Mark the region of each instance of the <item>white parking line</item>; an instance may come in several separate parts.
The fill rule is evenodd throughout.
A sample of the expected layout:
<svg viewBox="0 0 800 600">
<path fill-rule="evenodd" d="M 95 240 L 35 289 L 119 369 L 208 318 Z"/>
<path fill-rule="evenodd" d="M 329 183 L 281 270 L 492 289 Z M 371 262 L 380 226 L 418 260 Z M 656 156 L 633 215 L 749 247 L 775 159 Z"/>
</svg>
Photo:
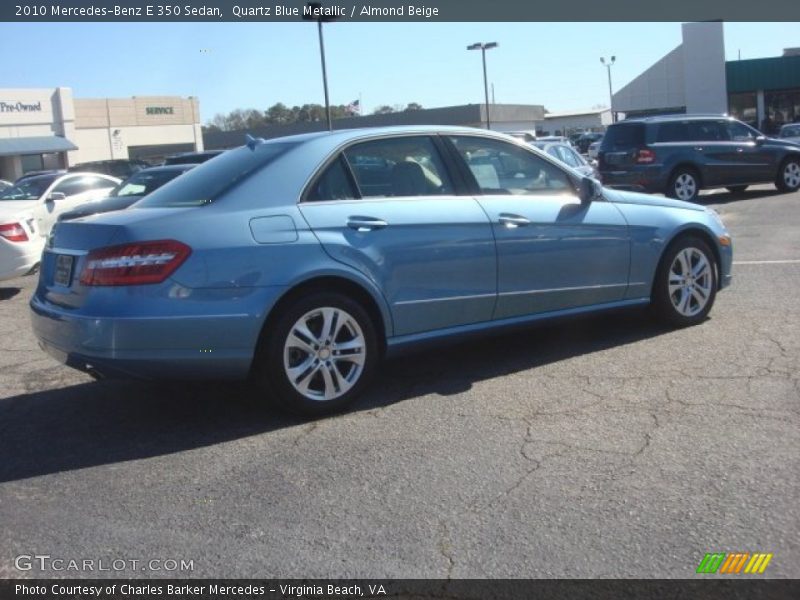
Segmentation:
<svg viewBox="0 0 800 600">
<path fill-rule="evenodd" d="M 800 259 L 787 259 L 785 260 L 766 260 L 744 261 L 733 261 L 733 265 L 750 265 L 773 264 L 800 264 Z"/>
</svg>

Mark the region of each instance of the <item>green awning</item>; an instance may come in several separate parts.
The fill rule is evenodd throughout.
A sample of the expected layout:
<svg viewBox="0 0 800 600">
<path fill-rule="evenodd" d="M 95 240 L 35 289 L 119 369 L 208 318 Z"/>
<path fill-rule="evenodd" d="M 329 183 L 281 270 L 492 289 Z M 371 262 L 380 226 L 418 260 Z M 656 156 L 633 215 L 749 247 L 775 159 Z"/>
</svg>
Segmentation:
<svg viewBox="0 0 800 600">
<path fill-rule="evenodd" d="M 56 136 L 36 136 L 38 137 L 12 138 L 0 138 L 0 156 L 38 154 L 69 151 L 78 149 L 78 147 L 65 138 Z"/>
</svg>

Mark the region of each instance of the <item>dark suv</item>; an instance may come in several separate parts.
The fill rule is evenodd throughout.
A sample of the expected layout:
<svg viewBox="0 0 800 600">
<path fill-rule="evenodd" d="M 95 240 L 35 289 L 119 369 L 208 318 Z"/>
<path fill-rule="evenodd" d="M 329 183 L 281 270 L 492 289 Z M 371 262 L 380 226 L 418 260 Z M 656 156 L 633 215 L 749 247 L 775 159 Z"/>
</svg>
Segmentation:
<svg viewBox="0 0 800 600">
<path fill-rule="evenodd" d="M 598 168 L 603 184 L 608 186 L 664 194 L 670 197 L 688 201 L 694 201 L 702 188 L 725 187 L 733 193 L 742 192 L 749 184 L 774 183 L 781 192 L 791 192 L 800 188 L 800 145 L 763 136 L 759 131 L 730 117 L 712 116 L 675 115 L 628 120 L 609 126 L 598 154 Z"/>
</svg>

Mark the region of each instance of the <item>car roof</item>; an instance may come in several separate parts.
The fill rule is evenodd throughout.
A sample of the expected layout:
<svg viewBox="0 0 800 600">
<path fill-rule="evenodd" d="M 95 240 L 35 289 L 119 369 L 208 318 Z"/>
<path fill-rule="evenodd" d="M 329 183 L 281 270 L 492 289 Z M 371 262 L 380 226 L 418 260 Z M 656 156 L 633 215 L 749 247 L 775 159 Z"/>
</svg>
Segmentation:
<svg viewBox="0 0 800 600">
<path fill-rule="evenodd" d="M 197 166 L 200 163 L 182 163 L 180 164 L 155 166 L 142 169 L 131 175 L 132 176 L 140 173 L 161 172 L 183 171 L 191 169 Z"/>
<path fill-rule="evenodd" d="M 332 144 L 336 144 L 363 138 L 379 137 L 385 135 L 401 135 L 412 134 L 433 135 L 441 133 L 446 134 L 466 134 L 473 135 L 478 134 L 499 139 L 521 141 L 512 137 L 509 133 L 462 126 L 413 125 L 346 129 L 300 134 L 263 140 L 258 139 L 258 143 L 302 143 L 315 140 L 329 139 Z"/>
<path fill-rule="evenodd" d="M 736 120 L 732 117 L 724 114 L 675 114 L 671 115 L 660 115 L 645 117 L 629 118 L 609 126 L 635 123 L 658 123 L 676 121 L 699 120 L 711 119 Z"/>
</svg>

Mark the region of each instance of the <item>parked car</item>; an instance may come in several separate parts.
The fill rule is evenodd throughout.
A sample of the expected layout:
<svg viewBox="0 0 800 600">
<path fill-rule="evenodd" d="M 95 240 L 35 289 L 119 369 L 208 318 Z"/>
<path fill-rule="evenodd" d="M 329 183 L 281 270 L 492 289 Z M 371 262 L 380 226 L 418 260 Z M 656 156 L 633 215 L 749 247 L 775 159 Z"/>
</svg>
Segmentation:
<svg viewBox="0 0 800 600">
<path fill-rule="evenodd" d="M 67 169 L 50 169 L 48 170 L 40 170 L 30 171 L 24 174 L 15 180 L 14 184 L 18 184 L 23 181 L 27 179 L 32 177 L 36 177 L 42 175 L 58 175 L 67 173 Z"/>
<path fill-rule="evenodd" d="M 70 167 L 67 171 L 74 172 L 90 172 L 101 173 L 124 179 L 129 177 L 138 171 L 150 167 L 149 163 L 143 160 L 135 159 L 111 159 L 107 160 L 95 161 L 80 163 Z"/>
<path fill-rule="evenodd" d="M 758 131 L 730 117 L 673 115 L 630 120 L 610 125 L 599 151 L 599 171 L 604 185 L 658 193 L 687 201 L 695 201 L 701 189 L 723 187 L 735 193 L 745 190 L 749 184 L 774 183 L 781 192 L 790 192 L 800 189 L 800 146 L 787 141 L 765 137 Z"/>
<path fill-rule="evenodd" d="M 0 194 L 0 280 L 9 279 L 29 272 L 38 264 L 45 240 L 59 213 L 95 198 L 106 196 L 111 189 L 119 183 L 118 179 L 100 174 L 86 173 L 66 174 L 52 173 L 22 179 Z"/>
<path fill-rule="evenodd" d="M 602 310 L 652 304 L 664 321 L 680 327 L 704 321 L 719 290 L 731 283 L 732 239 L 714 210 L 679 201 L 605 189 L 521 141 L 486 130 L 421 126 L 339 130 L 248 142 L 188 172 L 125 210 L 59 224 L 43 254 L 39 283 L 31 301 L 33 330 L 43 348 L 65 364 L 100 376 L 206 379 L 252 379 L 267 400 L 303 414 L 316 415 L 339 409 L 362 393 L 382 356 L 436 341 Z"/>
<path fill-rule="evenodd" d="M 583 176 L 595 177 L 596 173 L 595 169 L 572 146 L 560 143 L 547 142 L 538 140 L 535 142 L 531 142 L 530 145 L 543 151 L 575 170 Z"/>
<path fill-rule="evenodd" d="M 185 165 L 174 165 L 148 168 L 139 171 L 115 187 L 106 198 L 85 203 L 72 210 L 59 214 L 58 221 L 65 221 L 100 213 L 115 211 L 127 208 L 148 194 L 196 166 L 192 164 Z"/>
<path fill-rule="evenodd" d="M 601 136 L 599 139 L 591 143 L 588 148 L 587 152 L 587 156 L 592 160 L 596 161 L 598 158 L 599 150 L 601 146 L 603 137 Z"/>
<path fill-rule="evenodd" d="M 192 152 L 188 152 L 167 156 L 164 161 L 163 165 L 192 164 L 197 164 L 205 162 L 222 154 L 226 150 L 206 150 L 208 151 Z"/>
<path fill-rule="evenodd" d="M 587 154 L 590 145 L 597 140 L 602 138 L 604 134 L 599 132 L 585 132 L 577 139 L 576 146 L 581 154 Z"/>
<path fill-rule="evenodd" d="M 789 124 L 784 124 L 780 129 L 778 137 L 782 140 L 800 143 L 800 123 L 791 123 Z"/>
<path fill-rule="evenodd" d="M 542 137 L 538 137 L 535 141 L 542 142 L 546 142 L 557 143 L 569 146 L 573 145 L 568 137 L 560 136 L 544 136 Z"/>
<path fill-rule="evenodd" d="M 535 141 L 537 138 L 536 132 L 533 130 L 521 130 L 517 131 L 504 132 L 508 135 L 517 139 L 528 142 Z"/>
</svg>

